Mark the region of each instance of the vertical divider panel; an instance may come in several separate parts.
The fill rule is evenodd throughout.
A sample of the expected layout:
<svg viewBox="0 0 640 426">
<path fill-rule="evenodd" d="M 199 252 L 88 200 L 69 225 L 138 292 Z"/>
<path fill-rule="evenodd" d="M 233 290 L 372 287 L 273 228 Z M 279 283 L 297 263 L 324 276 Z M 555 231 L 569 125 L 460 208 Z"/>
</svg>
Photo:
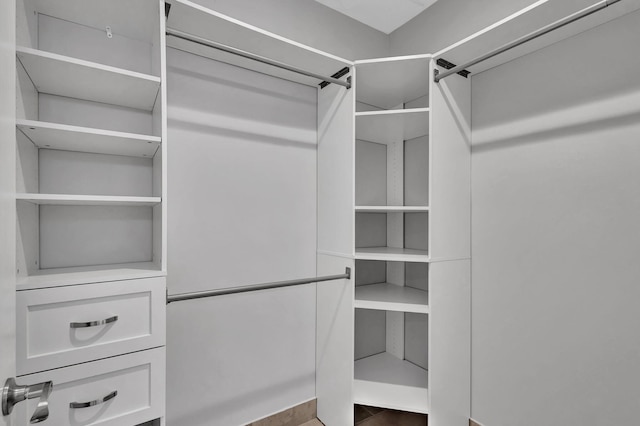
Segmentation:
<svg viewBox="0 0 640 426">
<path fill-rule="evenodd" d="M 318 244 L 317 275 L 330 275 L 342 273 L 347 266 L 352 270 L 352 279 L 318 283 L 316 296 L 317 310 L 316 337 L 316 390 L 318 417 L 323 423 L 333 426 L 353 425 L 353 412 L 354 300 L 355 267 L 353 257 L 355 242 L 354 190 L 355 186 L 355 125 L 354 121 L 355 101 L 355 88 L 347 89 L 333 84 L 318 90 L 317 207 Z"/>
<path fill-rule="evenodd" d="M 456 75 L 436 83 L 431 79 L 431 139 L 431 171 L 430 242 L 430 255 L 432 261 L 459 259 L 466 259 L 470 257 L 470 220 L 471 132 L 471 80 Z"/>
<path fill-rule="evenodd" d="M 470 172 L 471 80 L 456 75 L 436 83 L 432 81 L 435 68 L 433 60 L 430 69 L 430 100 L 431 112 L 430 141 L 431 145 L 430 160 L 431 164 L 429 230 L 431 262 L 429 268 L 429 301 L 430 307 L 428 340 L 429 356 L 429 423 L 433 426 L 467 426 L 470 414 L 471 340 L 470 226 Z"/>
</svg>

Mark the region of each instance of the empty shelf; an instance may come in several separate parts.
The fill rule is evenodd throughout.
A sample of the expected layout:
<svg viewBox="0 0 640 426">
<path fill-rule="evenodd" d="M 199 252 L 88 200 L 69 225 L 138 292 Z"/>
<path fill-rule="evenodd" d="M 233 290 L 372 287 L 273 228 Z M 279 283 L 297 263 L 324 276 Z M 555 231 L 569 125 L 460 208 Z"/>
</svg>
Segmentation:
<svg viewBox="0 0 640 426">
<path fill-rule="evenodd" d="M 365 213 L 377 213 L 400 212 L 429 212 L 429 206 L 355 206 L 355 211 Z"/>
<path fill-rule="evenodd" d="M 151 111 L 154 106 L 160 85 L 160 78 L 153 76 L 117 68 L 30 48 L 17 47 L 17 55 L 38 92 L 140 109 Z"/>
<path fill-rule="evenodd" d="M 355 287 L 355 308 L 418 313 L 423 314 L 429 314 L 428 297 L 428 292 L 414 288 L 385 283 L 377 283 L 379 284 L 364 285 Z"/>
<path fill-rule="evenodd" d="M 413 109 L 406 109 L 386 111 L 362 112 L 356 114 L 356 139 L 383 144 L 387 144 L 399 141 L 414 139 L 429 134 L 429 108 L 415 108 Z"/>
<path fill-rule="evenodd" d="M 354 374 L 355 378 L 354 385 L 354 403 L 359 404 L 420 413 L 428 413 L 428 372 L 421 368 L 409 362 L 401 360 L 386 352 L 355 361 Z"/>
<path fill-rule="evenodd" d="M 66 268 L 44 269 L 37 271 L 29 276 L 18 277 L 17 290 L 24 290 L 91 283 L 116 281 L 156 277 L 165 275 L 155 263 L 151 262 L 143 262 L 139 263 L 134 263 L 80 267 Z"/>
<path fill-rule="evenodd" d="M 17 127 L 39 148 L 106 154 L 140 157 L 153 157 L 161 142 L 161 137 L 89 128 L 28 120 L 17 120 Z"/>
<path fill-rule="evenodd" d="M 417 55 L 413 56 L 355 61 L 357 71 L 356 100 L 371 105 L 384 109 L 398 108 L 403 104 L 427 95 L 429 91 L 429 65 L 432 55 Z"/>
<path fill-rule="evenodd" d="M 370 260 L 393 261 L 416 262 L 429 262 L 428 251 L 402 248 L 384 247 L 363 247 L 355 249 L 355 258 L 359 260 Z"/>
<path fill-rule="evenodd" d="M 113 196 L 78 195 L 56 194 L 43 194 L 21 193 L 16 195 L 16 199 L 42 205 L 67 205 L 90 206 L 153 206 L 161 203 L 161 197 Z"/>
</svg>

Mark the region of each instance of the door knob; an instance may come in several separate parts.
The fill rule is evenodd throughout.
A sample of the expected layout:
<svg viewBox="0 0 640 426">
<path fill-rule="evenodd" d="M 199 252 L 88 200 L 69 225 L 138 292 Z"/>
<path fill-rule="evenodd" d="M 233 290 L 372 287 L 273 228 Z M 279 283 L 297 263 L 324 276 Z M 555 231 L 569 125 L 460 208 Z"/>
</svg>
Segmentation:
<svg viewBox="0 0 640 426">
<path fill-rule="evenodd" d="M 2 412 L 5 416 L 11 414 L 14 405 L 27 399 L 40 398 L 35 411 L 30 420 L 31 424 L 45 421 L 49 415 L 48 400 L 53 388 L 53 383 L 49 381 L 33 385 L 20 386 L 16 384 L 15 378 L 10 378 L 6 380 L 5 385 L 2 390 Z"/>
</svg>

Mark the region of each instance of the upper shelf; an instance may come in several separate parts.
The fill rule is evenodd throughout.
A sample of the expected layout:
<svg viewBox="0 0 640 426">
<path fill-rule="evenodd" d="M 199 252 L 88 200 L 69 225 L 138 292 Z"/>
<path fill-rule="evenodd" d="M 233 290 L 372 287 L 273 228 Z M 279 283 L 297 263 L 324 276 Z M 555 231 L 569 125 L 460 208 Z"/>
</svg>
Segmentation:
<svg viewBox="0 0 640 426">
<path fill-rule="evenodd" d="M 382 111 L 356 112 L 356 139 L 384 144 L 392 143 L 405 140 L 410 140 L 429 134 L 429 108 L 415 108 L 413 109 L 390 110 Z"/>
<path fill-rule="evenodd" d="M 432 55 L 417 55 L 411 56 L 385 58 L 356 61 L 356 101 L 384 109 L 402 108 L 402 105 L 428 95 L 429 91 L 429 66 Z"/>
<path fill-rule="evenodd" d="M 38 92 L 128 107 L 149 111 L 153 109 L 160 85 L 159 77 L 144 74 L 87 61 L 25 47 L 17 47 L 17 55 Z"/>
<path fill-rule="evenodd" d="M 465 63 L 521 37 L 592 5 L 597 3 L 597 0 L 539 0 L 529 6 L 505 18 L 434 54 L 434 58 L 442 58 L 457 65 Z M 472 73 L 476 74 L 515 59 L 585 31 L 640 8 L 640 0 L 625 0 L 614 4 L 604 9 L 508 51 L 469 68 Z"/>
<path fill-rule="evenodd" d="M 299 68 L 326 76 L 330 76 L 344 68 L 353 66 L 353 62 L 294 41 L 254 26 L 250 25 L 187 0 L 169 0 L 171 6 L 167 22 L 167 27 L 258 55 Z M 185 50 L 199 55 L 278 77 L 317 87 L 320 80 L 281 69 L 173 37 L 167 35 L 167 46 Z"/>
<path fill-rule="evenodd" d="M 161 142 L 161 137 L 127 133 L 44 122 L 28 120 L 17 120 L 17 127 L 39 148 L 128 156 L 141 157 L 153 157 Z"/>
</svg>

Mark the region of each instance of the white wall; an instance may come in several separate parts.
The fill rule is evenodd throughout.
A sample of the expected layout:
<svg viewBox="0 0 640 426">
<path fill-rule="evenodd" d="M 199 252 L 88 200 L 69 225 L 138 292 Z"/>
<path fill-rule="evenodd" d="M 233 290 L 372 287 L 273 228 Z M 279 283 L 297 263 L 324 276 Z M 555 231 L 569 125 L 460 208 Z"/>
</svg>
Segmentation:
<svg viewBox="0 0 640 426">
<path fill-rule="evenodd" d="M 195 2 L 237 19 L 299 42 L 350 60 L 383 57 L 389 55 L 389 37 L 385 34 L 337 12 L 313 0 L 193 0 Z"/>
<path fill-rule="evenodd" d="M 640 298 L 640 224 L 640 57 L 636 54 L 640 41 L 640 13 L 634 13 L 473 77 L 472 234 L 472 416 L 486 426 L 510 426 L 637 425 L 640 414 L 640 316 L 637 302 Z"/>
<path fill-rule="evenodd" d="M 168 53 L 168 288 L 170 294 L 316 276 L 316 225 L 317 89 L 290 82 L 170 49 Z M 245 424 L 315 397 L 316 285 L 303 286 L 173 303 L 167 309 L 167 425 L 228 426 Z"/>
<path fill-rule="evenodd" d="M 403 55 L 423 53 L 434 53 L 492 24 L 534 3 L 537 0 L 440 0 L 397 30 L 390 34 L 390 50 L 392 55 Z"/>
</svg>

